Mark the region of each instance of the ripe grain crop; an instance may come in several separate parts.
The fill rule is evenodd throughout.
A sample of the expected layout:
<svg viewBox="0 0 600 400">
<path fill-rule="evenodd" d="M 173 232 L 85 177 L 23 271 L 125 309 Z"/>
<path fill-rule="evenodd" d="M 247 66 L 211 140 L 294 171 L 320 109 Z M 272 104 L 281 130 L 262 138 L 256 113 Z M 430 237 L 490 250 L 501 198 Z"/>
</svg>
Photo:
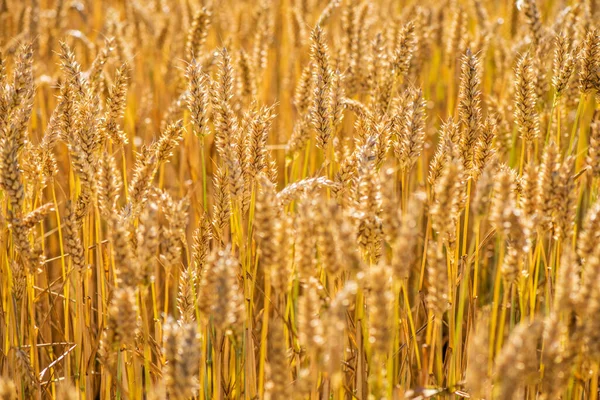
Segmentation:
<svg viewBox="0 0 600 400">
<path fill-rule="evenodd" d="M 599 0 L 146 0 L 0 0 L 0 400 L 33 399 L 488 399 L 598 399 L 600 362 L 600 6 Z"/>
</svg>

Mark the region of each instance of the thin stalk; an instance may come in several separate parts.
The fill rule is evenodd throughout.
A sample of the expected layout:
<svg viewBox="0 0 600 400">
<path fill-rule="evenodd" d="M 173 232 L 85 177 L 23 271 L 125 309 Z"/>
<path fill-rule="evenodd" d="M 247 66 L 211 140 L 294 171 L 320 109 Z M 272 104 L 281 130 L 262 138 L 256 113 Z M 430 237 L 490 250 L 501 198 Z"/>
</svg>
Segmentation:
<svg viewBox="0 0 600 400">
<path fill-rule="evenodd" d="M 567 154 L 571 153 L 573 149 L 574 142 L 577 135 L 577 131 L 579 126 L 579 121 L 583 112 L 585 103 L 587 102 L 587 94 L 582 93 L 579 98 L 579 102 L 573 125 L 570 136 L 569 144 L 566 150 Z"/>
<path fill-rule="evenodd" d="M 203 205 L 205 213 L 208 209 L 208 202 L 207 198 L 208 194 L 207 189 L 207 176 L 206 165 L 204 145 L 204 138 L 202 138 L 200 142 L 201 167 L 202 173 L 202 178 L 203 200 Z"/>
<path fill-rule="evenodd" d="M 490 329 L 489 354 L 490 363 L 489 367 L 491 372 L 491 363 L 494 357 L 494 348 L 498 309 L 500 297 L 500 290 L 502 282 L 501 275 L 501 268 L 504 257 L 505 248 L 503 240 L 499 240 L 500 251 L 499 260 L 496 266 L 496 272 L 494 282 L 494 289 L 492 305 L 492 312 Z"/>
<path fill-rule="evenodd" d="M 406 279 L 402 283 L 401 289 L 403 294 L 407 317 L 409 322 L 410 331 L 412 336 L 414 349 L 413 350 L 415 354 L 417 363 L 417 368 L 421 370 L 421 363 L 420 354 L 418 350 L 419 349 L 417 339 L 416 331 L 409 300 L 408 295 L 408 283 Z"/>
</svg>

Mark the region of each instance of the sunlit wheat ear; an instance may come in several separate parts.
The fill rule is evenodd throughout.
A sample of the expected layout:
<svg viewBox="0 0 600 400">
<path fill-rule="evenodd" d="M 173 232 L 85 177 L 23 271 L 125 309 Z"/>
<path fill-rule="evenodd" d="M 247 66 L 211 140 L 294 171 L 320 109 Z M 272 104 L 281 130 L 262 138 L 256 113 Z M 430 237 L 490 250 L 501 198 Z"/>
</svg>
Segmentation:
<svg viewBox="0 0 600 400">
<path fill-rule="evenodd" d="M 501 101 L 491 96 L 486 99 L 488 106 L 488 113 L 494 114 L 497 118 L 498 132 L 494 144 L 494 148 L 500 157 L 504 157 L 509 152 L 513 145 L 514 140 L 512 131 L 513 127 L 511 123 L 512 117 L 514 110 L 512 104 L 507 101 Z"/>
<path fill-rule="evenodd" d="M 591 93 L 597 91 L 598 87 L 597 70 L 600 63 L 600 35 L 596 29 L 592 27 L 587 31 L 579 57 L 580 61 L 579 76 L 579 89 L 581 93 Z"/>
<path fill-rule="evenodd" d="M 453 6 L 450 10 L 450 16 L 447 20 L 445 28 L 449 33 L 445 36 L 445 51 L 448 65 L 454 64 L 456 55 L 462 51 L 467 32 L 468 15 L 458 2 L 453 4 Z"/>
<path fill-rule="evenodd" d="M 272 107 L 262 107 L 256 112 L 252 114 L 247 128 L 249 132 L 245 148 L 245 152 L 244 156 L 247 169 L 246 173 L 254 179 L 257 174 L 267 171 L 267 145 L 274 116 Z"/>
<path fill-rule="evenodd" d="M 331 106 L 332 124 L 332 128 L 334 131 L 342 124 L 344 116 L 344 111 L 346 107 L 344 102 L 345 96 L 345 83 L 346 77 L 343 73 L 337 70 L 333 72 L 332 85 Z"/>
<path fill-rule="evenodd" d="M 579 234 L 577 245 L 577 253 L 582 260 L 583 261 L 587 260 L 593 253 L 596 246 L 600 230 L 600 202 L 596 201 L 588 210 L 584 218 L 581 232 Z"/>
<path fill-rule="evenodd" d="M 437 233 L 448 246 L 453 247 L 456 241 L 455 226 L 456 222 L 462 195 L 464 174 L 462 161 L 459 159 L 457 151 L 453 148 L 449 161 L 441 176 L 434 187 L 434 202 L 430 210 L 432 217 L 433 227 Z"/>
<path fill-rule="evenodd" d="M 212 231 L 215 239 L 222 244 L 228 242 L 227 231 L 229 228 L 231 208 L 231 200 L 228 188 L 226 174 L 223 168 L 217 167 L 213 178 L 214 196 L 214 201 L 212 217 Z"/>
<path fill-rule="evenodd" d="M 74 102 L 74 114 L 73 135 L 67 138 L 67 143 L 69 148 L 73 166 L 74 173 L 78 176 L 81 189 L 77 198 L 75 211 L 78 220 L 81 220 L 89 213 L 91 205 L 96 195 L 95 175 L 97 170 L 98 156 L 98 150 L 102 142 L 102 136 L 99 127 L 98 111 L 96 101 L 90 93 L 84 92 L 78 100 Z"/>
<path fill-rule="evenodd" d="M 160 125 L 160 130 L 164 132 L 167 130 L 168 126 L 173 124 L 182 119 L 186 104 L 186 96 L 187 94 L 184 90 L 180 95 L 173 99 L 164 113 Z"/>
<path fill-rule="evenodd" d="M 212 253 L 209 263 L 210 264 L 202 275 L 199 291 L 199 305 L 202 311 L 206 312 L 216 327 L 224 334 L 239 334 L 243 325 L 245 317 L 244 300 L 238 281 L 238 261 L 231 254 L 231 248 L 226 248 Z"/>
<path fill-rule="evenodd" d="M 75 94 L 72 86 L 65 82 L 60 86 L 58 98 L 58 103 L 55 111 L 58 119 L 57 126 L 58 133 L 60 140 L 68 143 L 70 139 L 74 134 L 75 118 Z"/>
<path fill-rule="evenodd" d="M 26 293 L 27 279 L 27 275 L 24 264 L 23 262 L 19 262 L 13 261 L 10 266 L 10 268 L 12 275 L 12 292 L 17 302 L 21 301 L 24 297 Z"/>
<path fill-rule="evenodd" d="M 110 373 L 116 373 L 117 363 L 117 355 L 122 345 L 130 349 L 133 344 L 138 330 L 137 313 L 137 307 L 135 299 L 135 290 L 130 287 L 117 288 L 112 295 L 112 299 L 109 305 L 107 321 L 107 325 L 102 335 L 100 352 L 102 361 Z"/>
<path fill-rule="evenodd" d="M 38 224 L 43 221 L 48 214 L 54 210 L 54 205 L 51 203 L 46 203 L 24 215 L 20 222 L 20 228 L 26 230 L 30 230 L 34 228 Z"/>
<path fill-rule="evenodd" d="M 105 218 L 110 219 L 112 214 L 117 207 L 117 202 L 119 198 L 122 187 L 122 180 L 114 159 L 111 155 L 105 152 L 102 155 L 99 160 L 97 172 L 96 190 L 97 194 L 98 204 L 101 213 Z"/>
<path fill-rule="evenodd" d="M 252 66 L 250 56 L 244 50 L 240 50 L 238 54 L 238 65 L 240 85 L 239 92 L 240 97 L 246 100 L 246 104 L 257 97 L 257 82 L 255 66 Z"/>
<path fill-rule="evenodd" d="M 0 118 L 0 131 L 2 131 L 2 140 L 0 148 L 0 185 L 7 195 L 14 214 L 18 216 L 22 211 L 25 194 L 19 158 L 25 144 L 26 139 L 27 125 L 31 116 L 31 112 L 33 105 L 33 75 L 32 71 L 33 57 L 31 45 L 23 45 L 20 50 L 16 62 L 13 82 L 6 95 L 1 96 L 0 109 L 4 113 Z M 10 124 L 5 118 L 11 118 Z"/>
<path fill-rule="evenodd" d="M 209 92 L 209 78 L 196 61 L 192 60 L 188 66 L 186 72 L 186 76 L 188 80 L 188 88 L 187 105 L 190 112 L 192 125 L 194 134 L 200 137 L 203 137 L 208 134 L 208 111 L 210 103 Z"/>
<path fill-rule="evenodd" d="M 316 223 L 316 228 L 318 256 L 322 266 L 331 274 L 335 275 L 344 268 L 342 255 L 343 251 L 339 246 L 339 242 L 336 238 L 340 235 L 339 227 L 336 223 L 334 213 L 339 213 L 339 210 L 336 210 L 336 205 L 324 203 L 318 210 L 318 215 Z"/>
<path fill-rule="evenodd" d="M 570 313 L 575 311 L 578 302 L 577 296 L 580 292 L 580 273 L 581 265 L 578 261 L 575 253 L 570 250 L 566 250 L 561 258 L 556 283 L 556 287 L 555 298 L 553 304 L 555 314 L 566 313 Z"/>
<path fill-rule="evenodd" d="M 428 182 L 433 189 L 441 176 L 448 161 L 449 157 L 452 157 L 451 149 L 460 144 L 460 136 L 459 125 L 451 119 L 449 119 L 442 124 L 440 128 L 440 135 L 437 148 L 433 156 L 430 161 L 429 167 Z"/>
<path fill-rule="evenodd" d="M 85 92 L 85 88 L 84 86 L 85 82 L 82 76 L 80 64 L 76 60 L 75 55 L 69 45 L 65 42 L 60 42 L 61 51 L 60 56 L 61 64 L 61 68 L 64 72 L 69 82 L 74 88 L 78 96 L 82 96 Z"/>
<path fill-rule="evenodd" d="M 65 221 L 63 222 L 64 246 L 65 251 L 70 255 L 73 268 L 80 271 L 86 266 L 84 248 L 81 239 L 80 232 L 80 228 L 75 216 L 72 203 L 68 201 L 65 216 Z"/>
<path fill-rule="evenodd" d="M 529 229 L 533 231 L 537 227 L 538 217 L 537 213 L 538 209 L 537 182 L 539 173 L 537 164 L 529 163 L 525 166 L 521 180 L 522 192 L 519 198 L 519 206 L 523 212 L 527 222 Z"/>
<path fill-rule="evenodd" d="M 18 398 L 16 386 L 14 382 L 10 378 L 0 377 L 0 398 L 4 400 L 17 400 Z"/>
<path fill-rule="evenodd" d="M 211 25 L 212 13 L 208 8 L 204 7 L 195 13 L 192 23 L 187 35 L 187 39 L 185 47 L 185 55 L 188 60 L 192 60 L 199 57 L 202 53 L 207 37 L 209 29 Z"/>
<path fill-rule="evenodd" d="M 37 147 L 37 157 L 36 162 L 38 165 L 42 175 L 42 186 L 46 186 L 58 175 L 58 167 L 57 158 L 54 153 L 54 149 L 59 139 L 59 119 L 57 115 L 53 113 L 48 123 L 46 131 L 41 141 Z"/>
<path fill-rule="evenodd" d="M 499 170 L 499 174 L 494 184 L 494 195 L 490 209 L 489 220 L 499 233 L 506 235 L 510 234 L 510 226 L 508 221 L 516 205 L 516 185 L 515 176 L 511 173 L 510 169 L 505 166 Z"/>
<path fill-rule="evenodd" d="M 370 111 L 370 107 L 369 107 L 360 101 L 356 100 L 346 97 L 344 97 L 342 101 L 346 108 L 354 113 L 359 117 L 364 118 L 367 116 Z"/>
<path fill-rule="evenodd" d="M 493 142 L 497 136 L 498 126 L 498 119 L 494 116 L 488 116 L 484 122 L 482 131 L 475 146 L 474 153 L 474 163 L 473 176 L 477 179 L 485 167 L 491 162 L 493 157 L 495 157 L 495 152 L 493 146 Z"/>
<path fill-rule="evenodd" d="M 331 188 L 333 191 L 337 185 L 324 177 L 318 177 L 314 178 L 306 178 L 288 185 L 277 193 L 277 200 L 280 206 L 286 206 L 291 202 L 313 192 L 317 192 L 318 189 L 323 188 Z"/>
<path fill-rule="evenodd" d="M 371 267 L 368 278 L 368 287 L 369 293 L 368 302 L 369 322 L 370 320 L 369 341 L 374 351 L 380 359 L 378 360 L 383 360 L 389 348 L 392 339 L 391 328 L 393 303 L 394 295 L 392 289 L 392 270 L 390 266 L 380 262 L 380 263 Z"/>
<path fill-rule="evenodd" d="M 3 131 L 8 128 L 7 139 L 11 140 L 19 152 L 24 144 L 27 124 L 29 120 L 31 110 L 33 106 L 34 86 L 33 63 L 33 52 L 32 45 L 25 43 L 19 47 L 15 63 L 12 82 L 5 88 L 6 92 L 1 98 L 0 103 L 0 110 L 4 113 L 0 118 L 0 129 Z"/>
<path fill-rule="evenodd" d="M 212 97 L 213 115 L 215 134 L 215 144 L 219 154 L 223 159 L 227 159 L 232 147 L 237 141 L 239 133 L 239 126 L 238 119 L 234 112 L 233 106 L 234 84 L 235 75 L 232 64 L 231 56 L 228 49 L 224 48 L 219 51 L 218 67 L 218 71 L 216 79 L 212 85 Z"/>
<path fill-rule="evenodd" d="M 312 71 L 314 67 L 313 63 L 307 63 L 303 68 L 296 84 L 294 96 L 294 105 L 298 114 L 304 117 L 308 112 L 313 94 L 314 82 L 312 74 Z"/>
<path fill-rule="evenodd" d="M 419 239 L 420 228 L 419 223 L 419 216 L 424 208 L 425 193 L 415 193 L 409 201 L 407 209 L 402 212 L 400 216 L 400 224 L 397 237 L 394 239 L 392 249 L 392 259 L 391 266 L 395 277 L 406 279 L 410 277 L 412 268 L 419 258 L 416 250 Z M 408 210 L 420 210 L 419 214 Z"/>
<path fill-rule="evenodd" d="M 569 343 L 568 326 L 564 322 L 560 320 L 557 314 L 552 314 L 544 319 L 543 343 L 545 351 L 543 351 L 541 361 L 544 367 L 541 389 L 543 393 L 543 398 L 548 399 L 553 398 L 563 391 L 571 374 L 571 364 L 575 355 L 573 351 L 573 344 Z"/>
<path fill-rule="evenodd" d="M 263 174 L 258 176 L 259 190 L 257 194 L 255 216 L 255 233 L 260 253 L 260 264 L 264 266 L 265 272 L 270 274 L 272 284 L 278 294 L 282 294 L 287 288 L 287 281 L 289 277 L 287 262 L 289 247 L 288 217 L 283 214 L 276 197 L 275 185 Z"/>
<path fill-rule="evenodd" d="M 131 234 L 127 225 L 127 221 L 120 219 L 113 229 L 112 234 L 113 256 L 115 260 L 117 276 L 117 280 L 122 286 L 129 287 L 136 287 L 140 282 L 141 276 L 141 272 L 135 265 L 134 260 L 135 260 L 131 242 Z"/>
<path fill-rule="evenodd" d="M 398 194 L 396 188 L 390 185 L 385 185 L 385 182 L 388 182 L 394 179 L 396 171 L 390 168 L 380 172 L 380 180 L 383 184 L 381 193 L 382 203 L 381 211 L 383 227 L 384 238 L 388 243 L 398 236 L 398 232 L 400 225 L 400 216 L 402 211 L 397 208 Z"/>
<path fill-rule="evenodd" d="M 425 102 L 422 96 L 422 91 L 413 91 L 408 93 L 408 101 L 403 110 L 403 114 L 398 122 L 400 126 L 400 133 L 396 143 L 394 143 L 394 151 L 401 167 L 405 171 L 410 170 L 414 165 L 421 154 L 424 145 L 425 107 Z"/>
<path fill-rule="evenodd" d="M 384 84 L 383 80 L 384 76 L 381 72 L 389 68 L 389 62 L 387 54 L 385 50 L 385 36 L 379 31 L 371 42 L 369 46 L 370 53 L 367 68 L 368 73 L 367 78 L 367 82 L 366 84 L 369 88 L 377 97 L 381 96 Z"/>
<path fill-rule="evenodd" d="M 577 49 L 571 50 L 570 47 L 570 42 L 565 34 L 558 34 L 554 39 L 555 46 L 553 68 L 553 76 L 552 81 L 557 98 L 560 98 L 567 89 L 577 60 Z"/>
<path fill-rule="evenodd" d="M 123 64 L 116 72 L 114 83 L 110 89 L 107 99 L 107 108 L 104 125 L 105 133 L 115 145 L 122 145 L 128 142 L 127 134 L 120 128 L 119 124 L 124 115 L 126 106 L 129 75 L 131 74 L 129 64 Z"/>
<path fill-rule="evenodd" d="M 449 304 L 448 287 L 448 276 L 446 266 L 446 257 L 442 246 L 430 241 L 428 248 L 427 261 L 427 278 L 428 282 L 426 302 L 428 309 L 437 318 L 441 318 L 447 309 Z"/>
<path fill-rule="evenodd" d="M 547 230 L 551 229 L 552 225 L 552 214 L 555 208 L 555 202 L 557 197 L 558 189 L 557 191 L 558 179 L 559 159 L 558 150 L 555 143 L 551 142 L 546 147 L 543 154 L 539 171 L 537 194 L 538 215 L 543 228 Z"/>
<path fill-rule="evenodd" d="M 168 270 L 180 262 L 183 245 L 185 242 L 185 229 L 187 225 L 188 217 L 189 200 L 186 196 L 176 202 L 166 191 L 162 191 L 160 198 L 160 207 L 167 223 L 163 225 L 160 234 L 160 258 L 163 266 Z"/>
<path fill-rule="evenodd" d="M 490 207 L 490 202 L 493 197 L 494 193 L 493 194 L 494 179 L 498 169 L 498 164 L 493 159 L 483 170 L 478 179 L 475 188 L 475 192 L 472 196 L 471 205 L 471 209 L 474 215 L 483 219 L 487 218 Z"/>
<path fill-rule="evenodd" d="M 585 260 L 582 260 L 582 268 L 580 284 L 578 292 L 576 294 L 575 305 L 576 303 L 575 311 L 577 315 L 584 319 L 587 314 L 588 316 L 589 307 L 591 303 L 590 300 L 596 291 L 595 288 L 600 277 L 600 273 L 598 273 L 598 268 L 600 268 L 600 259 L 596 246 L 590 255 L 589 254 Z"/>
<path fill-rule="evenodd" d="M 299 209 L 295 221 L 295 239 L 294 252 L 295 258 L 294 263 L 296 267 L 298 278 L 301 282 L 306 282 L 313 274 L 316 261 L 316 246 L 315 225 L 313 221 L 314 217 L 313 204 L 309 198 L 304 197 L 299 205 Z"/>
<path fill-rule="evenodd" d="M 62 400 L 76 400 L 79 398 L 79 394 L 77 389 L 69 383 L 64 383 L 59 386 L 59 387 L 57 391 L 57 398 L 61 399 Z M 0 398 L 2 398 L 1 394 Z"/>
<path fill-rule="evenodd" d="M 323 321 L 321 317 L 322 311 L 321 307 L 322 303 L 318 292 L 321 288 L 319 282 L 315 278 L 311 277 L 302 285 L 302 293 L 298 301 L 298 326 L 297 326 L 301 348 L 307 360 L 314 364 L 319 361 L 321 352 L 325 344 L 324 339 L 324 328 Z M 297 381 L 295 385 L 298 391 L 306 395 L 310 394 L 311 388 L 316 384 L 313 373 L 312 375 L 308 369 L 303 368 L 298 373 Z"/>
<path fill-rule="evenodd" d="M 498 233 L 507 240 L 508 246 L 507 253 L 501 268 L 502 274 L 509 284 L 517 279 L 521 269 L 524 258 L 528 251 L 530 245 L 529 238 L 530 238 L 527 221 L 522 211 L 517 205 L 517 193 L 516 176 L 511 169 L 504 167 L 499 169 L 499 175 L 494 185 L 494 194 L 490 211 L 490 221 L 495 227 Z"/>
<path fill-rule="evenodd" d="M 186 399 L 196 395 L 198 391 L 198 378 L 200 355 L 200 347 L 199 336 L 196 329 L 196 325 L 192 323 L 178 322 L 169 319 L 164 326 L 164 338 L 163 353 L 165 354 L 166 362 L 164 369 L 164 379 L 169 398 L 178 399 Z"/>
<path fill-rule="evenodd" d="M 104 83 L 103 76 L 104 68 L 115 48 L 115 38 L 109 37 L 104 40 L 104 45 L 97 54 L 90 67 L 86 72 L 90 83 L 90 90 L 94 93 L 99 93 L 104 87 Z M 64 3 L 64 1 L 62 0 L 56 3 Z"/>
<path fill-rule="evenodd" d="M 177 298 L 177 307 L 179 314 L 179 318 L 182 323 L 192 323 L 195 319 L 194 313 L 195 307 L 195 290 L 194 283 L 197 279 L 194 275 L 194 270 L 190 267 L 181 270 L 179 277 L 179 282 Z"/>
<path fill-rule="evenodd" d="M 133 210 L 139 211 L 147 199 L 147 196 L 153 181 L 155 175 L 157 171 L 157 159 L 150 148 L 143 147 L 141 152 L 138 155 L 133 170 L 133 175 L 129 187 L 129 196 L 128 200 Z"/>
<path fill-rule="evenodd" d="M 565 159 L 560 166 L 558 179 L 559 181 L 557 190 L 555 203 L 557 207 L 555 213 L 553 225 L 554 229 L 554 235 L 555 239 L 564 238 L 568 238 L 572 233 L 572 226 L 574 221 L 577 205 L 577 201 L 575 193 L 576 183 L 574 179 L 575 171 L 575 158 L 571 156 Z"/>
<path fill-rule="evenodd" d="M 370 3 L 363 2 L 357 4 L 353 21 L 354 29 L 351 50 L 352 54 L 349 64 L 349 71 L 355 75 L 355 87 L 352 89 L 359 90 L 363 89 L 367 86 L 368 66 L 369 61 L 367 49 L 368 49 L 370 37 L 369 32 L 369 20 L 372 7 Z"/>
<path fill-rule="evenodd" d="M 158 163 L 165 163 L 173 154 L 173 152 L 181 140 L 183 132 L 183 124 L 182 119 L 168 125 L 157 142 L 153 145 L 153 149 L 155 150 Z"/>
<path fill-rule="evenodd" d="M 590 125 L 589 141 L 588 154 L 586 158 L 586 163 L 592 176 L 596 178 L 600 176 L 600 111 L 596 110 L 594 113 L 593 119 Z"/>
<path fill-rule="evenodd" d="M 414 22 L 410 21 L 402 27 L 402 28 L 398 33 L 397 42 L 392 59 L 392 64 L 395 74 L 399 77 L 407 74 L 412 58 L 417 46 L 417 40 Z"/>
<path fill-rule="evenodd" d="M 35 273 L 43 263 L 44 257 L 39 247 L 32 245 L 29 236 L 29 231 L 25 229 L 21 224 L 21 220 L 17 218 L 13 218 L 10 226 L 12 230 L 12 237 L 14 242 L 14 246 L 21 259 L 21 261 L 27 265 L 29 273 Z"/>
<path fill-rule="evenodd" d="M 531 32 L 532 40 L 535 45 L 538 45 L 541 41 L 544 34 L 543 29 L 540 12 L 536 3 L 536 0 L 524 0 L 521 4 L 521 8 L 525 14 L 528 25 Z"/>
<path fill-rule="evenodd" d="M 381 218 L 381 192 L 379 176 L 376 172 L 374 163 L 377 140 L 373 137 L 369 137 L 366 144 L 360 148 L 357 158 L 356 202 L 357 240 L 360 247 L 369 262 L 377 262 L 381 254 L 381 247 L 383 236 Z"/>
<path fill-rule="evenodd" d="M 291 40 L 294 48 L 297 50 L 303 46 L 306 41 L 307 36 L 307 25 L 302 14 L 301 8 L 296 6 L 291 9 L 288 16 L 289 22 L 289 28 Z"/>
<path fill-rule="evenodd" d="M 115 51 L 117 59 L 121 62 L 125 62 L 132 59 L 132 51 L 134 51 L 134 45 L 132 41 L 127 39 L 127 33 L 132 31 L 131 30 L 127 31 L 128 26 L 125 22 L 121 20 L 120 16 L 115 10 L 109 10 L 107 17 L 107 22 L 109 35 L 115 39 Z"/>
<path fill-rule="evenodd" d="M 522 139 L 528 146 L 532 146 L 539 134 L 539 119 L 536 108 L 537 97 L 535 85 L 536 77 L 531 53 L 526 53 L 519 58 L 515 71 L 515 120 Z"/>
<path fill-rule="evenodd" d="M 339 7 L 341 3 L 339 0 L 329 0 L 326 5 L 321 12 L 317 20 L 316 25 L 321 26 L 325 26 L 329 20 L 335 9 Z"/>
<path fill-rule="evenodd" d="M 325 344 L 324 339 L 324 327 L 321 315 L 321 300 L 319 297 L 319 292 L 322 288 L 319 282 L 316 278 L 310 277 L 302 287 L 303 291 L 300 300 L 298 329 L 300 333 L 300 339 L 303 346 L 305 346 L 308 352 L 315 355 L 320 351 Z"/>
<path fill-rule="evenodd" d="M 491 386 L 490 377 L 488 372 L 489 356 L 489 341 L 488 326 L 490 317 L 489 314 L 489 309 L 485 309 L 478 318 L 471 333 L 471 339 L 468 346 L 467 351 L 468 362 L 466 372 L 465 386 L 470 394 L 478 398 L 485 398 Z"/>
<path fill-rule="evenodd" d="M 581 333 L 581 336 L 575 336 L 574 341 L 578 340 L 582 337 L 583 348 L 582 349 L 583 353 L 588 360 L 595 360 L 600 354 L 600 338 L 598 322 L 593 320 L 593 316 L 600 312 L 600 294 L 598 290 L 588 291 L 589 287 L 586 281 L 587 288 L 582 292 L 592 293 L 590 297 L 586 298 L 585 305 L 581 304 L 578 307 L 585 307 L 584 317 L 592 319 L 592 322 L 583 323 L 580 319 L 579 324 L 579 329 Z M 600 280 L 597 273 L 589 273 L 584 275 L 584 279 L 595 278 L 595 284 L 597 285 Z M 586 268 L 598 267 L 598 261 L 590 262 Z"/>
<path fill-rule="evenodd" d="M 267 66 L 269 45 L 274 33 L 273 8 L 273 4 L 269 1 L 260 1 L 256 11 L 256 20 L 257 22 L 256 29 L 253 36 L 252 57 L 252 63 L 255 67 L 260 81 L 262 81 L 262 74 Z"/>
<path fill-rule="evenodd" d="M 332 72 L 330 62 L 329 49 L 325 41 L 324 32 L 319 25 L 313 31 L 311 37 L 312 42 L 311 49 L 311 60 L 313 64 L 312 77 L 314 88 L 313 103 L 310 108 L 311 118 L 311 122 L 316 132 L 317 146 L 325 150 L 332 133 L 331 95 L 332 97 Z"/>
<path fill-rule="evenodd" d="M 198 229 L 195 230 L 192 237 L 193 241 L 193 258 L 195 270 L 195 274 L 198 278 L 202 273 L 210 251 L 210 244 L 213 236 L 211 227 L 210 216 L 204 213 L 201 217 L 201 221 Z"/>
<path fill-rule="evenodd" d="M 376 140 L 375 157 L 375 167 L 378 171 L 383 165 L 386 160 L 387 154 L 390 147 L 391 130 L 390 127 L 394 124 L 393 120 L 390 119 L 372 124 L 372 137 Z M 416 141 L 410 143 L 411 146 L 410 151 L 414 154 L 419 151 L 420 147 L 418 137 L 420 136 L 416 133 L 415 135 L 411 135 Z M 418 132 L 421 118 L 418 116 L 416 125 L 408 124 L 411 128 L 413 134 Z"/>
<path fill-rule="evenodd" d="M 473 167 L 474 148 L 477 142 L 481 128 L 481 104 L 480 81 L 481 72 L 479 58 L 468 49 L 461 59 L 461 78 L 459 90 L 458 107 L 459 118 L 461 125 L 462 132 L 461 137 L 461 155 L 464 161 L 465 170 L 470 171 Z"/>
<path fill-rule="evenodd" d="M 339 168 L 334 177 L 334 181 L 336 185 L 332 190 L 338 203 L 343 206 L 348 206 L 355 197 L 353 192 L 356 188 L 354 185 L 354 181 L 357 171 L 357 160 L 354 155 L 350 155 L 340 162 Z"/>
<path fill-rule="evenodd" d="M 498 398 L 503 399 L 511 399 L 515 390 L 523 384 L 536 381 L 539 377 L 539 357 L 537 352 L 538 342 L 541 336 L 543 325 L 541 320 L 537 319 L 530 323 L 525 321 L 520 323 L 511 333 L 502 351 L 497 357 L 495 361 L 495 376 L 497 384 Z"/>
<path fill-rule="evenodd" d="M 343 360 L 345 343 L 340 340 L 333 340 L 335 337 L 339 338 L 343 336 L 347 329 L 346 314 L 352 298 L 356 293 L 358 286 L 355 281 L 349 280 L 331 301 L 328 309 L 324 316 L 324 323 L 326 335 L 326 345 L 324 361 L 326 365 L 327 372 L 333 388 L 339 388 L 342 383 Z"/>
<path fill-rule="evenodd" d="M 355 24 L 356 19 L 358 2 L 349 2 L 342 3 L 341 12 L 341 29 L 343 33 L 340 38 L 341 42 L 343 61 L 352 68 L 356 61 L 352 58 L 357 55 L 357 52 L 353 51 L 353 47 L 356 47 L 357 26 Z M 352 92 L 354 89 L 353 85 L 356 79 L 354 71 L 349 71 L 349 88 Z"/>
<path fill-rule="evenodd" d="M 24 396 L 28 396 L 32 395 L 35 391 L 39 383 L 31 362 L 30 354 L 22 349 L 16 348 L 12 350 L 15 352 L 16 366 L 17 371 L 21 377 L 21 383 L 22 387 Z"/>
<path fill-rule="evenodd" d="M 268 346 L 269 344 L 267 374 L 267 380 L 265 386 L 265 398 L 270 400 L 283 399 L 287 398 L 290 394 L 291 388 L 291 378 L 289 374 L 287 351 L 288 347 L 286 339 L 284 335 L 284 324 L 282 320 L 276 317 L 269 325 Z"/>
<path fill-rule="evenodd" d="M 155 276 L 156 258 L 160 243 L 159 226 L 157 221 L 158 207 L 156 203 L 150 202 L 140 215 L 136 235 L 136 240 L 137 246 L 135 250 L 135 256 L 141 267 L 141 279 L 144 284 L 149 284 L 154 280 Z"/>
<path fill-rule="evenodd" d="M 147 200 L 155 176 L 160 165 L 168 161 L 181 140 L 183 132 L 183 122 L 180 119 L 167 125 L 158 140 L 148 147 L 142 147 L 141 151 L 137 156 L 132 179 L 129 185 L 129 202 L 135 215 L 139 214 Z"/>
</svg>

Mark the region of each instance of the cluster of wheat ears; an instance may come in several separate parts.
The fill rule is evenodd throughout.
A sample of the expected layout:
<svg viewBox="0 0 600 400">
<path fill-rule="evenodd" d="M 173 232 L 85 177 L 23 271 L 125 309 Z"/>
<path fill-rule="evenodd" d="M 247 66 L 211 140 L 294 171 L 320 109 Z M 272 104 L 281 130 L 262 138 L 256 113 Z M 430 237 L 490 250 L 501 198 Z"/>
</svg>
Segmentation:
<svg viewBox="0 0 600 400">
<path fill-rule="evenodd" d="M 382 0 L 0 0 L 0 399 L 405 399 L 446 398 L 503 399 L 598 399 L 600 339 L 600 31 L 594 26 L 600 15 L 598 0 L 430 0 L 408 1 Z"/>
</svg>

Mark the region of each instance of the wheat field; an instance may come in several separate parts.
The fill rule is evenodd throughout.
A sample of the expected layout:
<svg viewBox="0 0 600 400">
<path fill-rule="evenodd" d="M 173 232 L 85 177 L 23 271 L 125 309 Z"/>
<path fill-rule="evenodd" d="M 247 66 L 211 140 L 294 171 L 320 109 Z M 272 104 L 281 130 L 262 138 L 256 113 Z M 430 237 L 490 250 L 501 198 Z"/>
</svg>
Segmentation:
<svg viewBox="0 0 600 400">
<path fill-rule="evenodd" d="M 600 358 L 600 127 L 600 2 L 595 0 L 0 0 L 0 400 L 33 399 L 361 399 L 598 399 Z"/>
</svg>

